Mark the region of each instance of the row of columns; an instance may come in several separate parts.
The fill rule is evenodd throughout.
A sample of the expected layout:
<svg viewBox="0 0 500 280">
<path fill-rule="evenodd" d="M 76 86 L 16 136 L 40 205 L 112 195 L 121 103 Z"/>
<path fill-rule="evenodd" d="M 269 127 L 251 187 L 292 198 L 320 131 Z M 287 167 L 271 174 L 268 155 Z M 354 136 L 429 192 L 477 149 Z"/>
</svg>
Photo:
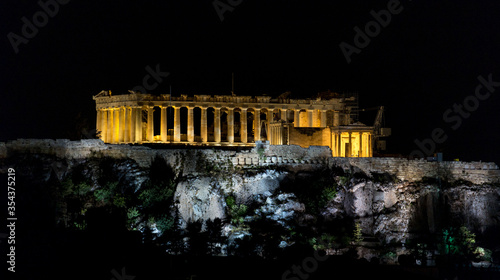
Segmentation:
<svg viewBox="0 0 500 280">
<path fill-rule="evenodd" d="M 288 140 L 287 142 L 288 136 L 286 135 L 288 132 L 288 130 L 283 124 L 279 123 L 272 123 L 270 127 L 270 144 L 273 145 L 284 145 L 288 144 Z M 287 137 L 286 138 L 286 139 L 283 138 Z"/>
<path fill-rule="evenodd" d="M 334 156 L 341 157 L 372 157 L 372 134 L 369 132 L 352 132 L 332 133 L 332 148 Z"/>
<path fill-rule="evenodd" d="M 99 109 L 97 112 L 97 120 L 96 127 L 99 132 L 100 130 L 100 138 L 105 142 L 109 143 L 132 142 L 142 141 L 142 107 L 122 107 L 118 108 Z"/>
<path fill-rule="evenodd" d="M 107 143 L 130 143 L 147 141 L 151 142 L 155 141 L 154 136 L 154 107 L 149 105 L 146 109 L 147 111 L 146 132 L 145 139 L 143 139 L 142 115 L 143 108 L 138 106 L 100 109 L 97 110 L 97 121 L 96 126 L 98 131 L 101 131 L 101 139 Z M 307 110 L 308 127 L 314 127 L 314 119 L 320 118 L 320 127 L 326 127 L 326 110 Z M 180 111 L 181 107 L 172 105 L 174 112 L 173 142 L 181 142 L 181 134 Z M 187 142 L 194 142 L 194 122 L 193 111 L 194 107 L 182 106 L 187 108 L 188 112 L 187 121 Z M 161 110 L 160 141 L 167 142 L 167 106 L 158 106 Z M 214 139 L 216 143 L 221 143 L 221 126 L 220 122 L 221 114 L 221 108 L 214 108 Z M 247 108 L 241 108 L 241 116 L 240 120 L 241 142 L 246 144 L 248 141 L 247 128 L 248 124 L 247 119 Z M 228 126 L 227 137 L 228 143 L 234 143 L 234 108 L 228 108 L 227 124 Z M 208 142 L 207 123 L 207 107 L 200 107 L 201 111 L 201 127 L 200 134 L 203 143 Z M 254 141 L 261 140 L 261 132 L 260 119 L 261 109 L 253 109 L 255 114 L 254 117 Z M 273 120 L 273 111 L 268 108 L 266 118 L 268 138 L 272 137 L 270 128 L 270 124 Z M 293 109 L 294 115 L 294 127 L 300 127 L 300 110 Z M 280 118 L 287 121 L 287 109 L 280 109 Z"/>
<path fill-rule="evenodd" d="M 118 108 L 97 109 L 96 129 L 101 132 L 100 138 L 107 143 L 138 142 L 142 142 L 142 107 L 122 107 Z M 146 136 L 146 141 L 154 142 L 154 107 L 147 107 Z M 174 111 L 174 129 L 173 142 L 181 142 L 180 107 L 173 107 Z M 194 120 L 193 111 L 194 107 L 187 107 L 188 111 L 187 128 L 187 142 L 194 142 Z M 214 130 L 215 142 L 221 142 L 221 125 L 220 121 L 221 113 L 221 108 L 214 108 Z M 167 143 L 167 107 L 160 107 L 161 111 L 160 140 Z M 201 107 L 201 136 L 202 142 L 208 142 L 207 121 L 207 108 Z M 228 108 L 228 129 L 227 138 L 229 143 L 234 143 L 234 108 Z M 247 124 L 247 109 L 241 109 L 241 127 L 241 140 L 243 144 L 248 142 Z M 255 140 L 260 140 L 260 125 L 256 125 L 256 132 Z M 256 124 L 260 124 L 260 109 L 256 109 Z"/>
<path fill-rule="evenodd" d="M 306 127 L 326 127 L 327 125 L 326 118 L 327 120 L 326 114 L 327 110 L 313 110 L 307 109 L 309 110 L 306 110 L 307 123 Z M 300 120 L 299 118 L 296 123 L 294 119 L 295 127 L 300 127 Z M 298 119 L 300 114 L 300 113 L 295 115 Z"/>
</svg>

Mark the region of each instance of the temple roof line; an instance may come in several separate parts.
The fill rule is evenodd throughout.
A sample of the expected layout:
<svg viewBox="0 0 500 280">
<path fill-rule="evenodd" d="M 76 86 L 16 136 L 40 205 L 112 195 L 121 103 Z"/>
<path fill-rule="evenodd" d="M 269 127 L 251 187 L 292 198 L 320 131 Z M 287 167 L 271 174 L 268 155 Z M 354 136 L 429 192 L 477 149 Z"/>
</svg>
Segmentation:
<svg viewBox="0 0 500 280">
<path fill-rule="evenodd" d="M 158 106 L 181 106 L 186 106 L 207 105 L 212 104 L 218 106 L 226 106 L 239 107 L 243 105 L 246 107 L 252 107 L 252 106 L 265 108 L 266 107 L 273 108 L 273 105 L 279 105 L 283 104 L 283 106 L 276 106 L 288 109 L 299 108 L 306 109 L 307 105 L 311 105 L 311 109 L 340 110 L 346 108 L 346 102 L 354 101 L 356 97 L 333 97 L 328 99 L 324 99 L 320 97 L 316 98 L 302 99 L 292 99 L 281 96 L 277 98 L 273 98 L 269 96 L 243 96 L 221 95 L 196 95 L 190 96 L 183 94 L 179 96 L 171 96 L 171 94 L 166 94 L 156 95 L 139 93 L 132 91 L 128 94 L 116 95 L 112 95 L 110 91 L 102 91 L 93 97 L 99 107 L 107 107 L 141 105 Z"/>
</svg>

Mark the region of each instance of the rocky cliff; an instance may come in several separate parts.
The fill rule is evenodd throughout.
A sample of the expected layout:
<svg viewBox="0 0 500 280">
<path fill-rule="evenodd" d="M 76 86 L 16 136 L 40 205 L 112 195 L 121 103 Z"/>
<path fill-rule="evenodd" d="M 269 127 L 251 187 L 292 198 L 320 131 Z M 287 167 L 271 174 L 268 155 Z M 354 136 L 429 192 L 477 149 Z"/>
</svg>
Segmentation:
<svg viewBox="0 0 500 280">
<path fill-rule="evenodd" d="M 398 256 L 415 252 L 417 246 L 424 244 L 432 255 L 440 249 L 438 243 L 445 229 L 465 227 L 476 236 L 476 244 L 489 248 L 493 253 L 499 249 L 500 202 L 499 171 L 495 163 L 431 162 L 384 158 L 352 159 L 332 158 L 330 149 L 323 147 L 269 146 L 261 144 L 250 150 L 194 149 L 175 149 L 153 146 L 107 145 L 98 140 L 85 140 L 73 142 L 64 140 L 18 140 L 0 144 L 0 171 L 5 174 L 8 167 L 15 168 L 20 179 L 18 186 L 27 193 L 34 192 L 39 199 L 50 199 L 50 203 L 37 202 L 55 213 L 54 220 L 60 225 L 82 229 L 93 226 L 85 212 L 101 208 L 124 213 L 122 226 L 142 232 L 143 237 L 175 251 L 194 250 L 193 234 L 206 234 L 208 246 L 216 254 L 240 254 L 244 251 L 263 256 L 277 254 L 295 246 L 308 245 L 326 250 L 331 254 L 341 254 L 355 247 L 359 256 L 371 259 L 375 257 L 387 263 L 396 263 Z"/>
</svg>

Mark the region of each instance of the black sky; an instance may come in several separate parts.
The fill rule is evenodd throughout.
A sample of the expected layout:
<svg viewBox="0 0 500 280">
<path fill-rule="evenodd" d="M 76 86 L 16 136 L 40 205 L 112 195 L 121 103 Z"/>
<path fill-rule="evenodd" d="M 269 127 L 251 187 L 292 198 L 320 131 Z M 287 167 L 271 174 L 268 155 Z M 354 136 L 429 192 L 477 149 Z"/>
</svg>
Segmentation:
<svg viewBox="0 0 500 280">
<path fill-rule="evenodd" d="M 406 154 L 417 148 L 413 140 L 431 137 L 434 128 L 442 128 L 447 136 L 447 140 L 435 147 L 449 159 L 494 161 L 500 164 L 499 119 L 500 88 L 477 106 L 455 131 L 451 127 L 456 123 L 443 121 L 443 113 L 473 95 L 480 75 L 487 78 L 490 73 L 493 81 L 500 81 L 500 1 L 401 1 L 402 11 L 391 19 L 359 54 L 353 54 L 348 64 L 339 46 L 342 41 L 354 46 L 355 26 L 362 28 L 373 19 L 369 11 L 385 9 L 390 1 L 257 1 L 243 0 L 230 12 L 225 12 L 221 21 L 211 1 L 72 1 L 60 8 L 27 44 L 20 44 L 17 55 L 7 37 L 12 32 L 22 36 L 23 16 L 32 21 L 34 13 L 42 9 L 36 1 L 22 1 L 6 0 L 0 4 L 1 61 L 0 141 L 21 138 L 64 138 L 74 129 L 78 114 L 95 124 L 95 105 L 91 97 L 103 89 L 121 93 L 141 84 L 149 66 L 171 74 L 151 93 L 167 93 L 171 85 L 174 94 L 230 94 L 231 72 L 235 73 L 235 92 L 240 95 L 278 95 L 290 89 L 293 97 L 310 97 L 320 91 L 359 92 L 361 108 L 386 105 L 386 125 L 392 127 L 393 136 L 387 141 L 391 152 Z M 372 115 L 365 115 L 367 125 L 372 123 Z"/>
</svg>

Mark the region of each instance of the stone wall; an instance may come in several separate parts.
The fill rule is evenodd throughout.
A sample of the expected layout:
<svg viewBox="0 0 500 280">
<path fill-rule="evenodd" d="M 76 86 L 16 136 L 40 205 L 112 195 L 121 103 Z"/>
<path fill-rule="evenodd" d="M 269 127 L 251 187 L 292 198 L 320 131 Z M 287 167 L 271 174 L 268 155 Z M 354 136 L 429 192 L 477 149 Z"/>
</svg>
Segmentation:
<svg viewBox="0 0 500 280">
<path fill-rule="evenodd" d="M 300 128 L 290 127 L 289 132 L 289 139 L 290 145 L 299 145 L 303 147 L 316 146 L 330 146 L 331 142 L 331 132 L 329 128 Z"/>
<path fill-rule="evenodd" d="M 341 167 L 346 170 L 353 166 L 357 167 L 368 175 L 372 173 L 387 173 L 395 176 L 402 180 L 413 181 L 418 181 L 425 177 L 429 177 L 446 179 L 450 181 L 461 180 L 469 181 L 476 184 L 491 183 L 496 183 L 500 182 L 500 171 L 498 166 L 492 162 L 461 162 L 457 161 L 429 162 L 425 160 L 410 160 L 402 158 L 330 158 L 330 164 Z"/>
<path fill-rule="evenodd" d="M 70 141 L 66 139 L 20 139 L 0 144 L 0 159 L 9 157 L 19 153 L 43 154 L 56 156 L 60 158 L 77 159 L 92 156 L 109 156 L 115 158 L 131 158 L 143 167 L 149 166 L 153 158 L 157 155 L 163 156 L 173 167 L 181 168 L 186 172 L 195 172 L 202 156 L 204 161 L 215 162 L 220 166 L 231 165 L 246 168 L 258 166 L 270 166 L 279 165 L 290 166 L 315 165 L 336 166 L 348 171 L 356 172 L 353 168 L 357 168 L 370 176 L 374 173 L 387 173 L 395 176 L 401 180 L 412 181 L 418 181 L 425 177 L 439 177 L 450 181 L 459 180 L 465 180 L 477 184 L 500 182 L 500 170 L 494 162 L 430 162 L 423 160 L 411 160 L 400 158 L 343 158 L 333 157 L 330 148 L 325 146 L 312 146 L 305 148 L 295 145 L 272 145 L 258 141 L 255 148 L 251 150 L 235 151 L 219 149 L 152 149 L 145 146 L 138 146 L 106 144 L 99 140 L 90 139 L 78 141 Z"/>
</svg>

